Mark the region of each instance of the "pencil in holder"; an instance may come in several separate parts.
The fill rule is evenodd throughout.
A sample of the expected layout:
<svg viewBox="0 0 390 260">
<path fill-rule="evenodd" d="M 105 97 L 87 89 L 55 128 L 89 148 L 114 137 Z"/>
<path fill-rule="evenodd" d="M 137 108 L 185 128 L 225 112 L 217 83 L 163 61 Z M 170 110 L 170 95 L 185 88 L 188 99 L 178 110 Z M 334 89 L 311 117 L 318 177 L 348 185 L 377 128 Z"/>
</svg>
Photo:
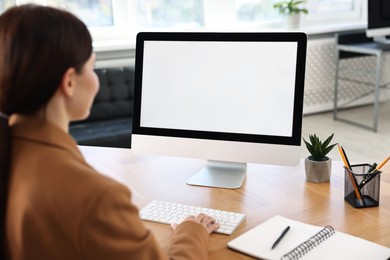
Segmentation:
<svg viewBox="0 0 390 260">
<path fill-rule="evenodd" d="M 369 170 L 372 166 L 369 164 L 358 164 L 354 165 L 351 165 L 351 170 L 344 166 L 345 172 L 345 177 L 344 200 L 346 201 L 355 208 L 359 208 L 374 207 L 379 205 L 380 187 L 380 179 L 381 171 L 375 170 L 370 174 Z"/>
</svg>

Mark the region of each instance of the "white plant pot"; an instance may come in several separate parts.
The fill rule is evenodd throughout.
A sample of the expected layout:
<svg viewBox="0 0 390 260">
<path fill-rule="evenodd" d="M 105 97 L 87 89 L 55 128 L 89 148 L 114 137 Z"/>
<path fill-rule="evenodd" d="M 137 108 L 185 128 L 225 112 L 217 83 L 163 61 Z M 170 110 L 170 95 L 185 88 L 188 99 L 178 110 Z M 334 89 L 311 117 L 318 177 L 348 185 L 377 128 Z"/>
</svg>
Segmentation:
<svg viewBox="0 0 390 260">
<path fill-rule="evenodd" d="M 323 161 L 313 161 L 307 158 L 305 160 L 305 165 L 306 181 L 311 182 L 319 183 L 324 182 L 329 182 L 330 180 L 331 174 L 332 162 L 330 158 L 327 159 L 329 160 Z"/>
<path fill-rule="evenodd" d="M 298 14 L 286 15 L 285 18 L 285 27 L 288 29 L 298 29 L 300 25 L 301 15 L 299 12 Z"/>
</svg>

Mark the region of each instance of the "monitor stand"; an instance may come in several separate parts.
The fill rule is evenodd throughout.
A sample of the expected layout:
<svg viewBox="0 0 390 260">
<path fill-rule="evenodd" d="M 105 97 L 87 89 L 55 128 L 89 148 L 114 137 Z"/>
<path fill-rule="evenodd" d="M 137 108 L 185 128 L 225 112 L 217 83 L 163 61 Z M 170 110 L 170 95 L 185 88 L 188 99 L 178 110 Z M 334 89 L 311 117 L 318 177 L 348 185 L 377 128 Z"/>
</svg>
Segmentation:
<svg viewBox="0 0 390 260">
<path fill-rule="evenodd" d="M 208 160 L 207 165 L 187 181 L 187 184 L 191 185 L 213 187 L 222 188 L 235 189 L 240 188 L 245 178 L 246 174 L 247 164 L 245 163 L 237 163 L 217 161 Z"/>
</svg>

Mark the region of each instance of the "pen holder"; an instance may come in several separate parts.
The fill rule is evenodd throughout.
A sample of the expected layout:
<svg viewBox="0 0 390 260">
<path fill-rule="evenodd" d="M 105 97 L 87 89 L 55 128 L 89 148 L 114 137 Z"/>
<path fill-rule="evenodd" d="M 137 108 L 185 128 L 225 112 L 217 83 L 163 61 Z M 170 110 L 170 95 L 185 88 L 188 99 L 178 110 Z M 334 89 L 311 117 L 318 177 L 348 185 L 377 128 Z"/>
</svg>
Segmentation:
<svg viewBox="0 0 390 260">
<path fill-rule="evenodd" d="M 379 205 L 380 183 L 380 177 L 381 171 L 377 171 L 374 173 L 368 173 L 371 166 L 370 164 L 358 164 L 356 165 L 351 165 L 351 170 L 345 167 L 345 179 L 344 200 L 346 201 L 355 208 L 359 208 L 374 207 Z"/>
</svg>

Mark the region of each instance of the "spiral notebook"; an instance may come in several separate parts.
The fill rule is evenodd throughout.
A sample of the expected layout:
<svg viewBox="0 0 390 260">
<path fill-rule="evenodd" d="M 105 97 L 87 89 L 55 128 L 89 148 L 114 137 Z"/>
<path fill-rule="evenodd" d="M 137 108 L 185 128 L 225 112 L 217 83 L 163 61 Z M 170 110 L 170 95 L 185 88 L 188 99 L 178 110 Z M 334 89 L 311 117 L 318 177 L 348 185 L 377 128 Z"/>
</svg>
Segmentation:
<svg viewBox="0 0 390 260">
<path fill-rule="evenodd" d="M 313 259 L 317 260 L 326 259 L 351 259 L 355 260 L 362 259 L 370 259 L 385 260 L 390 258 L 390 248 L 350 235 L 336 231 L 331 226 L 321 227 L 307 224 L 277 215 L 229 242 L 228 247 L 251 256 L 263 259 L 297 259 L 308 260 Z M 272 245 L 282 232 L 287 226 L 290 226 L 290 229 L 275 249 L 271 249 Z"/>
</svg>

